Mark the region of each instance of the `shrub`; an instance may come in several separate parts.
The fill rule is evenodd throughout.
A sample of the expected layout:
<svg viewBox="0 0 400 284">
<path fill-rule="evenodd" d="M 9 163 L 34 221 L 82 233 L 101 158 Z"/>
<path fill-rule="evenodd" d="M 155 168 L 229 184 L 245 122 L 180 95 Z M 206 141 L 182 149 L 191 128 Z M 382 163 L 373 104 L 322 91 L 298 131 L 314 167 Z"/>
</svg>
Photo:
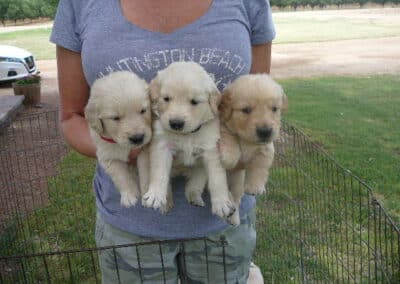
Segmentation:
<svg viewBox="0 0 400 284">
<path fill-rule="evenodd" d="M 18 85 L 24 85 L 31 84 L 40 83 L 41 79 L 42 78 L 38 75 L 31 75 L 26 77 L 25 77 L 16 81 L 15 84 Z"/>
</svg>

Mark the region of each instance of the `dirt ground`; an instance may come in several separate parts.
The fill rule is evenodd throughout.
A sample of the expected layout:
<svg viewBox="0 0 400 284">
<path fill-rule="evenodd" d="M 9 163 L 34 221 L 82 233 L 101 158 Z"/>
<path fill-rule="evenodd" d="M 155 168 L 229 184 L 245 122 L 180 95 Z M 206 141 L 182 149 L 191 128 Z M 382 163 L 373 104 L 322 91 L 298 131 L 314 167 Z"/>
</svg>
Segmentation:
<svg viewBox="0 0 400 284">
<path fill-rule="evenodd" d="M 304 77 L 309 77 L 331 75 L 360 75 L 383 74 L 400 74 L 400 37 L 392 37 L 390 38 L 348 40 L 330 42 L 287 44 L 281 44 L 273 46 L 272 63 L 271 74 L 277 78 Z"/>
</svg>

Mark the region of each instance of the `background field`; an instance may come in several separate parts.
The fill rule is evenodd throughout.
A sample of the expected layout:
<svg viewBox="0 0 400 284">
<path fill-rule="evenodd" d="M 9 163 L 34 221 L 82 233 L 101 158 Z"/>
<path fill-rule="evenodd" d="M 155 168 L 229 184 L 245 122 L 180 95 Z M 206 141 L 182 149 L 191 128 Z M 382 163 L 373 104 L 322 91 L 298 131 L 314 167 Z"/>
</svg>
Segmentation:
<svg viewBox="0 0 400 284">
<path fill-rule="evenodd" d="M 296 43 L 319 42 L 366 38 L 380 38 L 385 37 L 400 36 L 400 8 L 393 9 L 377 9 L 355 10 L 327 11 L 318 12 L 314 11 L 296 12 L 274 12 L 273 17 L 277 32 L 277 36 L 273 44 Z M 55 59 L 55 49 L 53 44 L 49 43 L 51 28 L 42 28 L 22 31 L 8 32 L 4 32 L 0 27 L 0 44 L 9 44 L 25 48 L 33 52 L 38 60 L 49 59 Z"/>
<path fill-rule="evenodd" d="M 26 49 L 33 53 L 37 60 L 51 59 L 55 59 L 55 46 L 49 42 L 49 38 L 51 30 L 50 28 L 41 28 L 37 29 L 11 32 L 0 33 L 0 44 L 11 45 Z"/>
<path fill-rule="evenodd" d="M 366 10 L 341 10 L 339 14 L 338 11 L 323 11 L 319 13 L 314 11 L 294 12 L 276 12 L 272 14 L 277 31 L 277 36 L 274 43 L 290 43 L 313 42 L 331 41 L 351 39 L 388 37 L 395 36 L 400 36 L 400 9 L 368 9 Z"/>
</svg>

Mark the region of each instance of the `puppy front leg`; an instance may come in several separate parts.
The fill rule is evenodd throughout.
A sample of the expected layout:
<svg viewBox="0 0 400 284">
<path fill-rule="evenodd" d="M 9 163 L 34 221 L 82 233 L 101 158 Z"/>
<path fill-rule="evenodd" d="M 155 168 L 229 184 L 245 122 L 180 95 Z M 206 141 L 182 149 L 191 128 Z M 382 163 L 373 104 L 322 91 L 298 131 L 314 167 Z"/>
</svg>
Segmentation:
<svg viewBox="0 0 400 284">
<path fill-rule="evenodd" d="M 122 161 L 118 160 L 107 160 L 102 162 L 104 168 L 107 173 L 111 178 L 115 186 L 119 191 L 121 195 L 121 206 L 125 207 L 129 207 L 135 205 L 137 201 L 140 196 L 140 193 L 137 182 L 134 177 L 134 172 L 127 162 Z"/>
<path fill-rule="evenodd" d="M 226 172 L 222 166 L 219 158 L 217 149 L 212 149 L 204 152 L 203 159 L 204 163 L 208 177 L 208 189 L 210 193 L 211 200 L 212 206 L 212 212 L 217 215 L 224 219 L 229 218 L 235 211 L 235 206 L 231 200 L 227 182 Z"/>
<path fill-rule="evenodd" d="M 189 172 L 191 172 L 185 191 L 185 195 L 189 203 L 196 206 L 205 206 L 205 204 L 202 198 L 202 194 L 204 190 L 205 186 L 207 182 L 207 175 L 203 167 L 195 167 Z"/>
<path fill-rule="evenodd" d="M 246 168 L 245 181 L 245 192 L 248 194 L 257 195 L 261 194 L 265 192 L 265 186 L 267 182 L 269 175 L 269 171 L 272 165 L 274 156 L 274 148 L 273 143 L 269 143 L 266 147 L 262 152 L 257 154 L 248 165 Z"/>
<path fill-rule="evenodd" d="M 219 149 L 219 153 L 222 165 L 225 169 L 231 169 L 235 167 L 238 163 L 241 155 L 240 147 L 235 137 L 228 132 L 227 130 L 221 129 L 220 138 L 219 142 L 218 143 Z"/>
<path fill-rule="evenodd" d="M 243 196 L 244 192 L 244 185 L 245 171 L 243 170 L 232 170 L 234 171 L 229 171 L 227 172 L 228 176 L 228 181 L 229 187 L 236 209 L 234 213 L 228 220 L 231 224 L 236 226 L 240 224 L 239 205 L 240 205 L 241 197 Z"/>
<path fill-rule="evenodd" d="M 228 174 L 229 188 L 233 198 L 233 200 L 236 204 L 240 203 L 242 197 L 244 193 L 244 189 L 245 171 L 243 170 L 232 170 L 234 171 L 229 171 Z"/>
<path fill-rule="evenodd" d="M 165 213 L 168 209 L 167 198 L 169 181 L 169 177 L 171 169 L 172 163 L 173 158 L 171 153 L 163 142 L 159 141 L 153 141 L 150 146 L 150 177 L 149 188 L 147 192 L 143 195 L 142 202 L 143 206 L 160 210 L 160 212 Z"/>
<path fill-rule="evenodd" d="M 144 147 L 146 148 L 142 149 L 137 159 L 137 165 L 139 180 L 140 187 L 140 191 L 142 196 L 147 192 L 149 186 L 150 172 L 150 156 L 148 147 Z"/>
</svg>

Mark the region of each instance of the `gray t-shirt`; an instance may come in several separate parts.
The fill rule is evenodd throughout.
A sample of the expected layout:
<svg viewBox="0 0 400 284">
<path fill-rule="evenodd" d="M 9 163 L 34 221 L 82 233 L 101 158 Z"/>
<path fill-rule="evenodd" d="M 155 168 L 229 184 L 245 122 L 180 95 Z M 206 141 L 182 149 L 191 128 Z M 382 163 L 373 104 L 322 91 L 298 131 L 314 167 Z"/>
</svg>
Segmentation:
<svg viewBox="0 0 400 284">
<path fill-rule="evenodd" d="M 251 65 L 251 46 L 272 41 L 275 35 L 269 2 L 265 0 L 214 0 L 206 13 L 195 21 L 168 34 L 146 30 L 128 21 L 123 15 L 119 0 L 61 0 L 59 5 L 50 40 L 54 43 L 70 50 L 81 53 L 85 77 L 90 86 L 98 78 L 115 71 L 122 70 L 130 70 L 149 82 L 158 72 L 174 61 L 195 61 L 204 67 L 214 78 L 220 90 L 240 75 L 249 73 Z M 184 178 L 177 178 L 173 180 L 174 209 L 164 215 L 152 209 L 142 207 L 140 204 L 130 208 L 120 208 L 120 196 L 109 177 L 100 166 L 97 166 L 94 179 L 97 209 L 105 221 L 121 229 L 144 237 L 168 239 L 198 237 L 202 237 L 219 230 L 224 229 L 229 225 L 211 213 L 209 198 L 205 192 L 206 207 L 196 207 L 189 204 L 184 195 Z M 241 216 L 255 206 L 255 198 L 245 195 L 242 199 L 240 210 Z"/>
</svg>

